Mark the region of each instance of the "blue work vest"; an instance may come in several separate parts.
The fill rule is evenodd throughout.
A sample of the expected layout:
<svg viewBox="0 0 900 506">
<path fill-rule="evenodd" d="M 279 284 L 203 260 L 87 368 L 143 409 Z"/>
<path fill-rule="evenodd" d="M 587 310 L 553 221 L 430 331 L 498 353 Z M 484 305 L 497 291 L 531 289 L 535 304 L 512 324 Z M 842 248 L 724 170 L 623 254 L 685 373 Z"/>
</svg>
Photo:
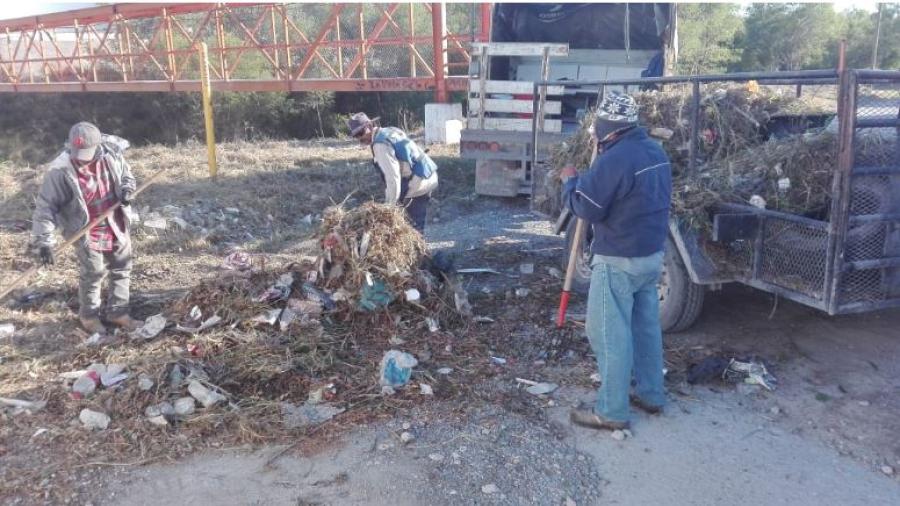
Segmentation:
<svg viewBox="0 0 900 506">
<path fill-rule="evenodd" d="M 376 143 L 384 143 L 388 144 L 393 148 L 395 156 L 400 162 L 405 162 L 409 164 L 412 173 L 422 179 L 428 179 L 437 169 L 435 162 L 413 141 L 407 137 L 403 131 L 397 128 L 391 127 L 382 127 L 376 133 L 373 139 L 373 145 Z"/>
</svg>

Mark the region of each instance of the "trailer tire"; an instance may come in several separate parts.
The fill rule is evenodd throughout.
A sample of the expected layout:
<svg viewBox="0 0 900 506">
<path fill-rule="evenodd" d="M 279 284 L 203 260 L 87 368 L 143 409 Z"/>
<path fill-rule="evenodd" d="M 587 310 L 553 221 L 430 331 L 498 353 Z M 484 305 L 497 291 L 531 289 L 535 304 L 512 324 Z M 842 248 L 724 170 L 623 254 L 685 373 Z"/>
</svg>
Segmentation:
<svg viewBox="0 0 900 506">
<path fill-rule="evenodd" d="M 693 325 L 701 314 L 706 288 L 692 282 L 673 241 L 667 237 L 663 269 L 658 287 L 660 302 L 660 323 L 663 331 L 673 333 L 685 331 Z M 586 295 L 590 286 L 591 277 L 590 258 L 591 260 L 589 230 L 581 244 L 581 253 L 577 259 L 572 291 Z M 563 273 L 567 267 L 573 241 L 576 219 L 569 222 L 566 231 L 566 246 L 562 261 Z"/>
<path fill-rule="evenodd" d="M 705 295 L 705 287 L 692 282 L 686 268 L 674 243 L 671 238 L 667 238 L 663 266 L 663 270 L 658 287 L 660 302 L 660 322 L 663 332 L 674 333 L 682 332 L 690 328 L 694 324 L 701 314 Z"/>
</svg>

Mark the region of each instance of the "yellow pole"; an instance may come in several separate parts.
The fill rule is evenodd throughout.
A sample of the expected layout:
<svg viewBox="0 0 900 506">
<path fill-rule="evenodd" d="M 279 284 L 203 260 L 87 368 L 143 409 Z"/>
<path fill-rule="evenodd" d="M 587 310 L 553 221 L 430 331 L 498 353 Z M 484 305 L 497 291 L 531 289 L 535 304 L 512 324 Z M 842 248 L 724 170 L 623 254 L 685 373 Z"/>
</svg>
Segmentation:
<svg viewBox="0 0 900 506">
<path fill-rule="evenodd" d="M 208 161 L 210 175 L 213 179 L 217 177 L 217 167 L 212 102 L 212 98 L 209 69 L 208 48 L 206 42 L 201 42 L 199 46 L 200 58 L 201 84 L 202 101 L 205 127 Z"/>
</svg>

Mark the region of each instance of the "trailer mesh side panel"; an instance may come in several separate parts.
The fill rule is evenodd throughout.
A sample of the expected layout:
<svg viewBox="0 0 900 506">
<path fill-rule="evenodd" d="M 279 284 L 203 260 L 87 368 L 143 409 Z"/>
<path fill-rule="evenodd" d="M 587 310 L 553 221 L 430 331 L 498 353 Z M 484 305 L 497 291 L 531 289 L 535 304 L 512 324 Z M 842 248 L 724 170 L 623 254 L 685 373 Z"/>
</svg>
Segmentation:
<svg viewBox="0 0 900 506">
<path fill-rule="evenodd" d="M 767 217 L 764 224 L 763 239 L 763 249 L 761 253 L 761 267 L 759 276 L 762 281 L 804 294 L 818 300 L 823 300 L 824 296 L 826 256 L 828 237 L 827 231 L 791 221 L 771 217 Z"/>
<path fill-rule="evenodd" d="M 853 167 L 850 180 L 848 228 L 845 237 L 843 258 L 837 260 L 840 267 L 837 296 L 839 312 L 857 311 L 888 305 L 900 305 L 900 134 L 900 80 L 877 80 L 861 81 L 858 87 L 856 102 L 856 124 L 853 142 Z"/>
</svg>

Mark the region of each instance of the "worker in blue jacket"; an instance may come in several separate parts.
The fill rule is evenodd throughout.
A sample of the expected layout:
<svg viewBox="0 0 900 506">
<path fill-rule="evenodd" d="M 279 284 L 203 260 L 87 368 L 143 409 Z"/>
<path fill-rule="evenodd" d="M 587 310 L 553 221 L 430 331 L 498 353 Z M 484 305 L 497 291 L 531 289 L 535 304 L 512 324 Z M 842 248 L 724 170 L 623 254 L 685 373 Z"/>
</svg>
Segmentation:
<svg viewBox="0 0 900 506">
<path fill-rule="evenodd" d="M 592 226 L 592 275 L 588 300 L 586 331 L 597 361 L 602 382 L 594 410 L 574 410 L 570 416 L 574 423 L 592 428 L 614 430 L 628 428 L 630 421 L 629 397 L 632 377 L 635 381 L 635 390 L 631 400 L 637 407 L 651 413 L 660 413 L 666 402 L 663 380 L 662 334 L 659 318 L 658 281 L 661 275 L 671 199 L 671 165 L 664 150 L 638 123 L 638 107 L 631 96 L 610 91 L 598 106 L 593 136 L 598 145 L 598 155 L 588 170 L 578 176 L 574 168 L 564 169 L 560 177 L 564 180 L 563 201 L 572 213 Z"/>
<path fill-rule="evenodd" d="M 424 234 L 427 215 L 427 206 L 431 195 L 438 185 L 437 167 L 433 160 L 413 141 L 400 129 L 393 127 L 379 127 L 376 122 L 378 118 L 371 119 L 364 113 L 360 112 L 353 115 L 348 122 L 348 127 L 352 136 L 371 148 L 374 162 L 385 185 L 385 203 L 402 205 L 415 229 Z"/>
</svg>

